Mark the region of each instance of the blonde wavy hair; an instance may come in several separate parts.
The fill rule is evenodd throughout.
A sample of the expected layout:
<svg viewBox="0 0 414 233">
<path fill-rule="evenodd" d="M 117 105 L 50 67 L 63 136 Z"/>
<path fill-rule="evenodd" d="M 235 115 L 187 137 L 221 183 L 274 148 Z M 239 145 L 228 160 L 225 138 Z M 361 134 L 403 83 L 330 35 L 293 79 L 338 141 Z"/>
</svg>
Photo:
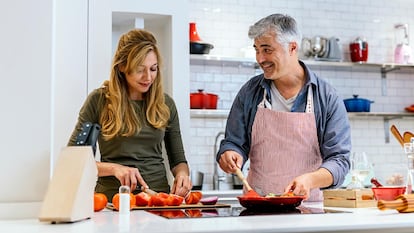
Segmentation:
<svg viewBox="0 0 414 233">
<path fill-rule="evenodd" d="M 143 124 L 145 120 L 156 129 L 162 129 L 166 127 L 170 116 L 169 108 L 165 103 L 162 81 L 162 77 L 160 69 L 161 65 L 161 56 L 157 46 L 157 42 L 153 34 L 145 30 L 137 29 L 133 29 L 120 37 L 117 49 L 114 56 L 111 69 L 110 79 L 103 82 L 103 87 L 105 90 L 105 105 L 100 116 L 100 121 L 103 138 L 106 140 L 112 139 L 116 136 L 131 136 L 140 132 Z M 119 70 L 121 66 L 126 74 L 136 72 L 138 66 L 142 65 L 147 55 L 151 51 L 155 52 L 158 62 L 158 71 L 155 79 L 148 92 L 144 93 L 144 106 L 146 119 L 140 119 L 134 110 L 133 103 L 128 94 L 128 85 L 124 73 Z"/>
</svg>

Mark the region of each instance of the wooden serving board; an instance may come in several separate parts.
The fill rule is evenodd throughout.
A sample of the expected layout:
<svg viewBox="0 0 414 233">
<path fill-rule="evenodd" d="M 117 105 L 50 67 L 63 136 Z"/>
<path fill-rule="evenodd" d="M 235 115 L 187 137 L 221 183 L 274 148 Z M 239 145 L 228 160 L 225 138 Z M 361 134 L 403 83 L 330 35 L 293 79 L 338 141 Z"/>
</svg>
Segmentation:
<svg viewBox="0 0 414 233">
<path fill-rule="evenodd" d="M 177 206 L 135 206 L 130 210 L 166 210 L 185 209 L 205 209 L 224 208 L 229 208 L 232 206 L 229 204 L 225 204 L 217 203 L 213 205 L 204 205 L 200 203 L 201 204 L 184 204 Z M 111 203 L 107 203 L 109 204 L 105 207 L 107 208 L 116 211 L 112 204 Z"/>
<path fill-rule="evenodd" d="M 324 200 L 323 202 L 325 207 L 338 207 L 354 208 L 377 207 L 377 202 L 374 198 L 373 193 L 371 189 L 335 189 L 331 190 L 323 190 Z"/>
</svg>

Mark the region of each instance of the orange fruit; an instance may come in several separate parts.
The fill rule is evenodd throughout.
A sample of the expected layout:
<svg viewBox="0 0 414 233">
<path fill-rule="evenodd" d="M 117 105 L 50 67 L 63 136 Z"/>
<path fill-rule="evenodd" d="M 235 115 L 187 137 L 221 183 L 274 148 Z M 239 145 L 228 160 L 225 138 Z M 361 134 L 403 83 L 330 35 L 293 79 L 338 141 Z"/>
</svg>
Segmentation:
<svg viewBox="0 0 414 233">
<path fill-rule="evenodd" d="M 119 210 L 119 201 L 120 195 L 121 194 L 117 193 L 113 196 L 112 201 L 112 203 L 115 209 L 118 210 Z M 130 209 L 131 209 L 135 206 L 136 202 L 136 199 L 134 194 L 130 193 Z"/>
<path fill-rule="evenodd" d="M 101 193 L 94 193 L 94 210 L 95 212 L 100 211 L 105 208 L 108 202 L 108 200 L 105 194 Z"/>
</svg>

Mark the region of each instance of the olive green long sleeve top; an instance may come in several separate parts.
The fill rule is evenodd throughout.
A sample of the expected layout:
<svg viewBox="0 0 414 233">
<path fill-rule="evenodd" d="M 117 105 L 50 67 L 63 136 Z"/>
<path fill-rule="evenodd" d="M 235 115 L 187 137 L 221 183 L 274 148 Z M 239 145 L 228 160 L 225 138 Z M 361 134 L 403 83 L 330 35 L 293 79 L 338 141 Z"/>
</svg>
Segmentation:
<svg viewBox="0 0 414 233">
<path fill-rule="evenodd" d="M 100 133 L 98 139 L 98 143 L 101 156 L 101 162 L 108 162 L 138 168 L 143 178 L 152 190 L 170 193 L 170 188 L 168 184 L 166 171 L 163 160 L 162 153 L 164 143 L 168 158 L 170 168 L 173 168 L 180 163 L 187 163 L 184 152 L 180 129 L 178 113 L 173 99 L 165 93 L 165 101 L 170 110 L 170 118 L 168 122 L 168 126 L 164 129 L 156 129 L 149 124 L 146 120 L 142 120 L 142 129 L 138 134 L 129 137 L 117 136 L 106 142 Z M 84 122 L 99 123 L 99 117 L 105 103 L 104 93 L 102 88 L 98 88 L 89 94 L 86 100 L 80 110 L 78 121 L 69 141 L 68 146 L 73 146 L 76 142 L 76 137 L 81 131 L 81 127 Z M 120 183 L 116 178 L 112 176 L 106 177 L 99 177 L 95 191 L 105 193 L 108 197 L 112 197 L 118 190 Z M 133 106 L 139 118 L 145 119 L 145 110 L 144 101 L 133 101 Z"/>
</svg>

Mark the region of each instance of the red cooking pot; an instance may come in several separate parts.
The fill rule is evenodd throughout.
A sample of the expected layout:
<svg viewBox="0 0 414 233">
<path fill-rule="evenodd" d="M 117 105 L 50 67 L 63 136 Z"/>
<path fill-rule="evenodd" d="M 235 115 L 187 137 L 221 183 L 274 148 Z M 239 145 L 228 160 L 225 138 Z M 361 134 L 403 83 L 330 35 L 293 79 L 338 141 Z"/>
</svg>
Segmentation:
<svg viewBox="0 0 414 233">
<path fill-rule="evenodd" d="M 217 107 L 218 95 L 210 93 L 206 93 L 202 90 L 204 89 L 198 89 L 198 92 L 196 93 L 190 93 L 190 108 L 193 109 L 216 109 Z"/>
</svg>

